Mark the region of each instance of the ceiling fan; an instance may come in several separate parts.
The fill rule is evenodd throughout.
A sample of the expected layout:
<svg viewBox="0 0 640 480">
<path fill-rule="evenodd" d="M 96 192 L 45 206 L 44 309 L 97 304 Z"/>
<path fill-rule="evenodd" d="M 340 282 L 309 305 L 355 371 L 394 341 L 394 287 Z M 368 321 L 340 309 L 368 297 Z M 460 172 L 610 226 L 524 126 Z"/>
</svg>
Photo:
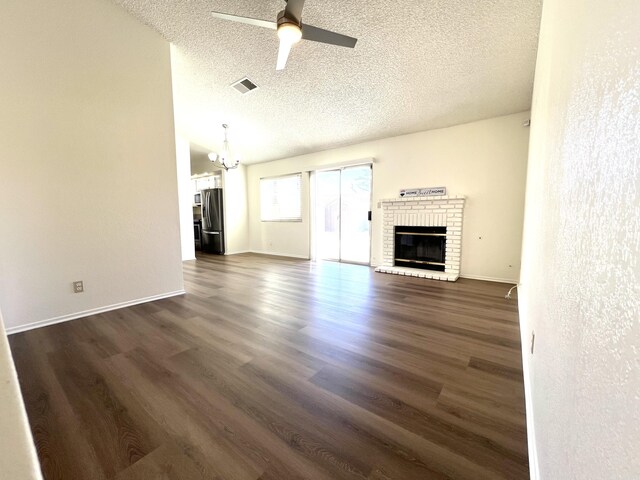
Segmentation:
<svg viewBox="0 0 640 480">
<path fill-rule="evenodd" d="M 276 70 L 284 69 L 292 46 L 302 39 L 350 48 L 354 48 L 357 41 L 356 38 L 351 37 L 302 23 L 302 12 L 305 0 L 285 0 L 287 4 L 284 10 L 279 13 L 275 22 L 239 16 L 218 12 L 212 12 L 213 16 L 221 19 L 244 23 L 269 29 L 276 30 L 280 41 Z"/>
</svg>

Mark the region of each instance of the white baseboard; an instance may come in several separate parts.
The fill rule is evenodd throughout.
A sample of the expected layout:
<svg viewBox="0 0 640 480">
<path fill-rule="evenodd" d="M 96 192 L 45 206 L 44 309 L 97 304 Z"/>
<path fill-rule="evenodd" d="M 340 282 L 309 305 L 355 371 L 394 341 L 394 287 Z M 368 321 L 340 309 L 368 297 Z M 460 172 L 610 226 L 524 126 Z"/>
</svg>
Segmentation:
<svg viewBox="0 0 640 480">
<path fill-rule="evenodd" d="M 234 255 L 248 253 L 252 253 L 252 251 L 250 250 L 241 250 L 237 251 L 227 252 L 223 255 Z"/>
<path fill-rule="evenodd" d="M 476 275 L 460 274 L 460 277 L 463 278 L 479 280 L 495 282 L 501 283 L 514 284 L 514 285 L 518 283 L 518 281 L 514 279 L 508 279 L 492 277 Z"/>
<path fill-rule="evenodd" d="M 528 446 L 530 476 L 531 480 L 540 480 L 539 461 L 538 456 L 533 404 L 531 370 L 531 364 L 533 357 L 528 347 L 530 343 L 531 328 L 523 319 L 527 318 L 528 309 L 527 300 L 527 293 L 523 285 L 520 284 L 517 301 L 519 309 L 522 361 L 525 398 L 526 421 Z"/>
<path fill-rule="evenodd" d="M 529 372 L 528 361 L 526 366 L 523 363 L 523 374 L 525 381 L 525 401 L 528 444 L 529 467 L 531 480 L 540 480 L 540 478 L 536 438 L 533 415 L 533 410 L 529 377 Z"/>
<path fill-rule="evenodd" d="M 303 256 L 291 254 L 275 252 L 271 252 L 261 251 L 252 250 L 248 253 L 253 253 L 257 254 L 274 256 L 285 257 L 301 259 L 309 260 L 309 256 Z"/>
<path fill-rule="evenodd" d="M 185 294 L 185 289 L 166 293 L 114 304 L 106 306 L 74 313 L 22 325 L 6 328 L 7 335 L 18 333 L 34 329 L 85 317 L 114 310 L 162 299 Z"/>
</svg>

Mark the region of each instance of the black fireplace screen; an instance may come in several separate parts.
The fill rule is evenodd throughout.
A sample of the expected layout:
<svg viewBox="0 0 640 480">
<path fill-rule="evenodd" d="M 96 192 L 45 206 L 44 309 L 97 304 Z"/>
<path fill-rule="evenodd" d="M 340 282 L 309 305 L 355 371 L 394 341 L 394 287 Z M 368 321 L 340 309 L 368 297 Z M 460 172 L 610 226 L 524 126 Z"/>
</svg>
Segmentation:
<svg viewBox="0 0 640 480">
<path fill-rule="evenodd" d="M 395 247 L 395 258 L 394 262 L 395 266 L 399 266 L 439 271 L 445 271 L 446 237 L 446 227 L 426 227 L 396 226 L 394 243 Z"/>
</svg>

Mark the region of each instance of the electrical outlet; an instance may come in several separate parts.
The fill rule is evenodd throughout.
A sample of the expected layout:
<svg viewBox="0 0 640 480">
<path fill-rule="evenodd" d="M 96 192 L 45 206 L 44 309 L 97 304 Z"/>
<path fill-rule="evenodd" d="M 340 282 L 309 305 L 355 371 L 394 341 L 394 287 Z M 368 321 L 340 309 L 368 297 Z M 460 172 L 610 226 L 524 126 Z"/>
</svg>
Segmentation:
<svg viewBox="0 0 640 480">
<path fill-rule="evenodd" d="M 84 291 L 83 282 L 84 281 L 74 281 L 73 284 L 74 293 L 81 293 Z"/>
<path fill-rule="evenodd" d="M 531 354 L 535 353 L 534 352 L 535 338 L 535 333 L 536 332 L 532 331 L 531 340 Z"/>
</svg>

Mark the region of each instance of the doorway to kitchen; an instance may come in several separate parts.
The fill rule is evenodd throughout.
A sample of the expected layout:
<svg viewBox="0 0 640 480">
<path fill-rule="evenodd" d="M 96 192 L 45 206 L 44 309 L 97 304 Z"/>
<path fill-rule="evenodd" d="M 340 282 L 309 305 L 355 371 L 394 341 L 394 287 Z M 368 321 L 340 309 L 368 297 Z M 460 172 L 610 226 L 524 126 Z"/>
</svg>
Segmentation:
<svg viewBox="0 0 640 480">
<path fill-rule="evenodd" d="M 370 255 L 371 231 L 370 225 L 371 215 L 372 164 L 365 164 L 320 171 L 316 171 L 314 175 L 312 199 L 312 257 L 319 260 L 327 260 L 370 265 Z"/>
</svg>

